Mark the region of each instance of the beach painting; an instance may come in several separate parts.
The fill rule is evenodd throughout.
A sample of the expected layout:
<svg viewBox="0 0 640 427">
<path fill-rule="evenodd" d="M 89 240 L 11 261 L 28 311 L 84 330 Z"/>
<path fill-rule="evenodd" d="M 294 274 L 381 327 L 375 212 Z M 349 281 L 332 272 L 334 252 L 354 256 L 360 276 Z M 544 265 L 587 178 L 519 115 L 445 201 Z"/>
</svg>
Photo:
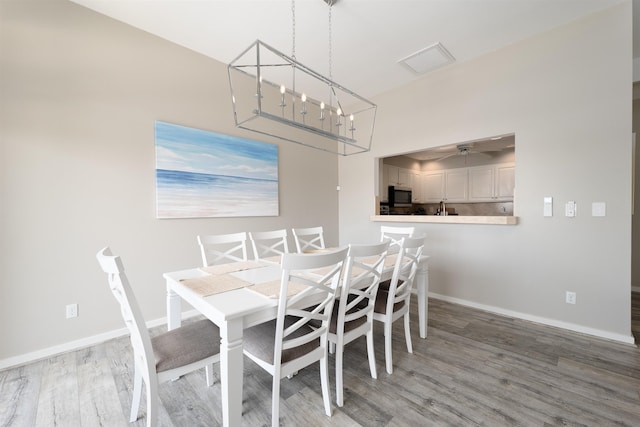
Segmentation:
<svg viewBox="0 0 640 427">
<path fill-rule="evenodd" d="M 157 218 L 191 218 L 214 217 L 266 216 L 279 216 L 278 185 L 278 147 L 275 145 L 164 122 L 155 121 Z"/>
</svg>

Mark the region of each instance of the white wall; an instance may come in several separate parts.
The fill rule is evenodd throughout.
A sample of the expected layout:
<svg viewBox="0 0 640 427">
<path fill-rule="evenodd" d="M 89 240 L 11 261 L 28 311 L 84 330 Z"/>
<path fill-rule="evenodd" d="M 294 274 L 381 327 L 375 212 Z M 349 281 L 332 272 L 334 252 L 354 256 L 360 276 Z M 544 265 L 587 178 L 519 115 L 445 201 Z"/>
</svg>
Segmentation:
<svg viewBox="0 0 640 427">
<path fill-rule="evenodd" d="M 372 100 L 379 105 L 372 153 L 340 159 L 340 242 L 378 240 L 380 222 L 370 222 L 375 191 L 374 170 L 375 158 L 496 135 L 514 133 L 516 140 L 516 193 L 514 205 L 520 224 L 514 226 L 419 224 L 415 227 L 428 235 L 427 253 L 431 255 L 431 293 L 518 316 L 632 343 L 630 303 L 631 239 L 631 121 L 632 53 L 631 1 L 470 62 L 453 65 Z M 564 216 L 563 204 L 571 199 L 578 204 L 578 217 L 571 219 Z M 606 218 L 591 217 L 591 202 L 606 202 Z M 544 196 L 554 197 L 554 217 L 542 218 Z M 566 290 L 577 292 L 577 305 L 564 303 Z"/>
<path fill-rule="evenodd" d="M 636 138 L 635 161 L 635 171 L 634 178 L 635 182 L 634 189 L 634 214 L 632 220 L 632 287 L 635 292 L 640 292 L 640 162 L 638 154 L 638 137 L 640 133 L 640 83 L 636 82 L 634 86 L 633 113 L 633 130 Z"/>
<path fill-rule="evenodd" d="M 145 316 L 149 320 L 165 316 L 163 272 L 196 266 L 200 263 L 196 234 L 219 233 L 324 225 L 328 245 L 338 244 L 337 158 L 331 155 L 287 143 L 279 144 L 280 217 L 261 217 L 167 220 L 155 220 L 155 174 L 154 119 L 270 142 L 260 135 L 234 128 L 225 65 L 64 0 L 44 1 L 0 1 L 0 290 L 0 368 L 73 342 L 124 327 L 120 315 L 94 254 L 106 244 L 121 255 Z M 79 318 L 65 320 L 65 304 L 79 303 Z"/>
</svg>

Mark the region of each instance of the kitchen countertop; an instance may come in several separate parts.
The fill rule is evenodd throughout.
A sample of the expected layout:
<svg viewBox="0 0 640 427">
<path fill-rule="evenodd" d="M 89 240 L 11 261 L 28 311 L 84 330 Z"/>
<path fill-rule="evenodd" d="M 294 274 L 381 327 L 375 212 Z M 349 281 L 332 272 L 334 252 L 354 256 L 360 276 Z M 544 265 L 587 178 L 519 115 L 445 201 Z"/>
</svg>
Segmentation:
<svg viewBox="0 0 640 427">
<path fill-rule="evenodd" d="M 516 225 L 518 221 L 518 217 L 514 216 L 471 216 L 449 215 L 442 216 L 434 215 L 371 215 L 369 219 L 373 222 L 395 222 L 418 223 L 437 223 L 460 224 L 476 224 L 499 225 Z"/>
</svg>

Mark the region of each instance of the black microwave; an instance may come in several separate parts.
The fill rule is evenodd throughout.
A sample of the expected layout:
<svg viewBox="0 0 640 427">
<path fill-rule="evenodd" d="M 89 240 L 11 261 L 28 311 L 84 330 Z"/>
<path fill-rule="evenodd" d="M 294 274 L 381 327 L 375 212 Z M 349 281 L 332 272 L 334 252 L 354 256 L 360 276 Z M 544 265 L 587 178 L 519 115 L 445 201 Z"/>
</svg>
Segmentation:
<svg viewBox="0 0 640 427">
<path fill-rule="evenodd" d="M 390 207 L 412 207 L 412 192 L 411 188 L 400 187 L 396 186 L 388 186 L 388 201 Z"/>
</svg>

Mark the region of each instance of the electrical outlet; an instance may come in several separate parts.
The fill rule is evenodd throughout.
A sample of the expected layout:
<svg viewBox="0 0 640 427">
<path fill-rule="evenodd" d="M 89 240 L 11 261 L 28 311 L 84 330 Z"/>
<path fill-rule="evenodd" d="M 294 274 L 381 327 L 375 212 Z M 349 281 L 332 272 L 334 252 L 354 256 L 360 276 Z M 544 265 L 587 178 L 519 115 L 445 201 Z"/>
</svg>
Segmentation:
<svg viewBox="0 0 640 427">
<path fill-rule="evenodd" d="M 567 304 L 576 304 L 576 293 L 574 292 L 567 291 L 566 294 L 566 300 L 565 300 Z"/>
<path fill-rule="evenodd" d="M 66 307 L 66 317 L 67 319 L 74 318 L 78 316 L 78 304 L 68 304 Z"/>
</svg>

